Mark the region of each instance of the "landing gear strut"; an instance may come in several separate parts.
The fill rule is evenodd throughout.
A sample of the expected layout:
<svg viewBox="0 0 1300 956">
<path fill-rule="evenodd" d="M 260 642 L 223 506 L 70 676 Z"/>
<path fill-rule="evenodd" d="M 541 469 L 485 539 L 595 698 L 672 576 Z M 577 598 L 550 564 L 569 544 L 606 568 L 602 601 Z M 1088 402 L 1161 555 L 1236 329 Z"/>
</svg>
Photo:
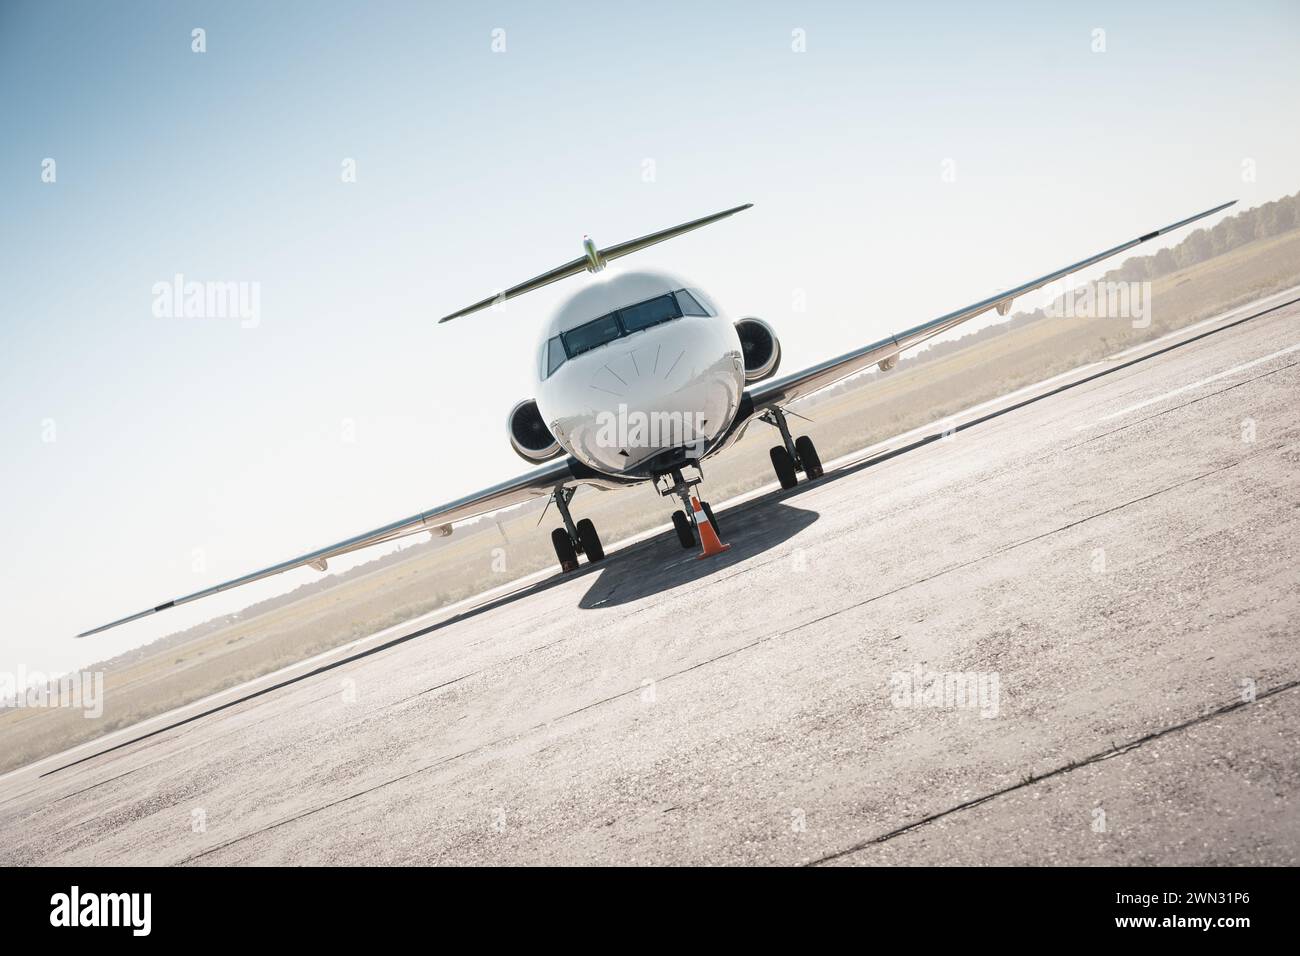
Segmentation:
<svg viewBox="0 0 1300 956">
<path fill-rule="evenodd" d="M 809 481 L 823 476 L 824 471 L 814 444 L 808 436 L 791 437 L 785 413 L 781 408 L 770 407 L 759 416 L 762 420 L 776 427 L 780 432 L 784 444 L 770 448 L 770 456 L 774 470 L 783 489 L 794 488 L 798 482 L 797 472 L 802 470 Z"/>
<path fill-rule="evenodd" d="M 685 479 L 680 469 L 673 469 L 668 475 L 662 476 L 665 480 L 672 480 L 672 485 L 658 489 L 663 497 L 674 496 L 681 500 L 683 508 L 673 512 L 672 520 L 677 537 L 683 549 L 690 549 L 697 546 L 697 537 L 695 523 L 695 513 L 691 501 L 691 489 L 702 483 L 702 475 L 692 479 Z M 701 509 L 717 532 L 718 526 L 710 505 L 706 502 L 701 501 Z"/>
<path fill-rule="evenodd" d="M 564 527 L 554 529 L 551 534 L 554 549 L 563 572 L 571 572 L 578 568 L 578 553 L 585 554 L 589 562 L 597 562 L 604 558 L 603 547 L 593 523 L 590 519 L 584 518 L 574 524 L 568 504 L 576 491 L 571 488 L 560 488 L 555 491 L 552 497 L 563 520 Z"/>
</svg>

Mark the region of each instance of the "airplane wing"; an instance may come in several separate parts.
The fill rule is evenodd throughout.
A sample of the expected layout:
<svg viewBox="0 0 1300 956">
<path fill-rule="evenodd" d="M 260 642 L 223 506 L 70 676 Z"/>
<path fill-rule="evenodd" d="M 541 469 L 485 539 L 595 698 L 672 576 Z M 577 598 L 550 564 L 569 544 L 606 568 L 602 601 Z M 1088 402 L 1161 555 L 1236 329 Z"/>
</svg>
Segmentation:
<svg viewBox="0 0 1300 956">
<path fill-rule="evenodd" d="M 601 249 L 590 246 L 588 255 L 574 259 L 526 281 L 510 287 L 439 319 L 440 324 L 541 288 L 552 283 L 585 271 L 592 272 L 599 271 L 608 262 L 718 221 L 752 207 L 752 203 L 746 203 L 726 210 Z"/>
<path fill-rule="evenodd" d="M 301 567 L 313 567 L 321 571 L 326 570 L 328 560 L 348 553 L 422 532 L 449 534 L 451 524 L 548 495 L 560 487 L 587 483 L 601 484 L 601 477 L 570 457 L 553 462 L 490 488 L 347 539 L 136 613 L 78 634 L 78 638 L 86 637 L 135 620 L 243 585 Z"/>
<path fill-rule="evenodd" d="M 1234 205 L 1234 200 L 1153 231 L 1050 273 L 872 344 L 787 376 L 756 384 L 747 390 L 755 414 L 767 406 L 782 405 L 803 397 L 877 363 L 890 360 L 904 350 L 920 344 L 995 307 L 1002 316 L 1009 312 L 1013 300 L 1134 247 Z"/>
</svg>

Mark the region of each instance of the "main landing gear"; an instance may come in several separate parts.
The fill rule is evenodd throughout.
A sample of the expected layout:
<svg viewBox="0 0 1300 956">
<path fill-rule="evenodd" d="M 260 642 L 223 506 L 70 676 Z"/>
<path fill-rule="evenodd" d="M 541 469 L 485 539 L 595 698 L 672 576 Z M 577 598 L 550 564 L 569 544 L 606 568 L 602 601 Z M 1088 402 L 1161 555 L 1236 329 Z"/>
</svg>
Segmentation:
<svg viewBox="0 0 1300 956">
<path fill-rule="evenodd" d="M 691 501 L 691 489 L 701 483 L 702 476 L 690 480 L 684 478 L 680 469 L 675 469 L 663 477 L 666 481 L 671 478 L 672 486 L 660 487 L 656 478 L 656 486 L 663 497 L 676 496 L 682 501 L 683 509 L 672 512 L 672 522 L 679 542 L 684 549 L 692 549 L 698 545 L 694 510 Z M 708 502 L 701 501 L 701 508 L 714 530 L 718 531 L 718 523 Z"/>
<path fill-rule="evenodd" d="M 759 416 L 762 420 L 779 429 L 784 444 L 770 448 L 770 457 L 774 470 L 783 489 L 794 488 L 798 482 L 797 471 L 803 471 L 809 481 L 822 477 L 824 473 L 817 451 L 811 439 L 805 435 L 792 439 L 784 410 L 771 406 Z"/>
<path fill-rule="evenodd" d="M 569 503 L 575 493 L 573 488 L 561 488 L 556 490 L 552 497 L 563 519 L 564 527 L 553 529 L 551 536 L 557 558 L 564 572 L 575 571 L 578 567 L 578 554 L 585 554 L 590 564 L 604 559 L 603 547 L 592 521 L 586 518 L 574 523 L 569 508 Z"/>
</svg>

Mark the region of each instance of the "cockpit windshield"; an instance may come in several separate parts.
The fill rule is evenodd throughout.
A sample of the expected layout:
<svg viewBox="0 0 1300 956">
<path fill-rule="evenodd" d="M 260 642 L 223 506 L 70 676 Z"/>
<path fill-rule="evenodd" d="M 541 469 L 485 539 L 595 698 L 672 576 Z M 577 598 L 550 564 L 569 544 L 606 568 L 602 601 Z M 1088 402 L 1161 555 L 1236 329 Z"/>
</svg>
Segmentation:
<svg viewBox="0 0 1300 956">
<path fill-rule="evenodd" d="M 618 313 L 625 335 L 680 317 L 682 313 L 673 294 L 668 294 L 622 309 Z"/>
<path fill-rule="evenodd" d="M 619 338 L 624 333 L 620 326 L 618 313 L 612 313 L 563 333 L 562 338 L 568 358 L 572 358 Z"/>
<path fill-rule="evenodd" d="M 678 290 L 618 310 L 583 324 L 549 339 L 543 351 L 542 362 L 542 377 L 547 378 L 557 370 L 565 361 L 622 337 L 686 315 L 706 316 L 710 314 L 687 290 Z"/>
</svg>

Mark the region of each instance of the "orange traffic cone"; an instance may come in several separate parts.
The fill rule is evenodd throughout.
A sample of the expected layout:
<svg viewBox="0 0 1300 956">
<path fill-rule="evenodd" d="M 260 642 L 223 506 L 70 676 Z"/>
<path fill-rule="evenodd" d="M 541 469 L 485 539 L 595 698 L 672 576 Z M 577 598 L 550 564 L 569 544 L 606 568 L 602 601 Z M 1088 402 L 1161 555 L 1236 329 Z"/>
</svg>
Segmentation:
<svg viewBox="0 0 1300 956">
<path fill-rule="evenodd" d="M 720 554 L 732 547 L 728 544 L 723 544 L 720 540 L 698 498 L 692 496 L 691 500 L 695 518 L 696 526 L 699 532 L 703 551 L 696 559 L 700 559 Z"/>
</svg>

